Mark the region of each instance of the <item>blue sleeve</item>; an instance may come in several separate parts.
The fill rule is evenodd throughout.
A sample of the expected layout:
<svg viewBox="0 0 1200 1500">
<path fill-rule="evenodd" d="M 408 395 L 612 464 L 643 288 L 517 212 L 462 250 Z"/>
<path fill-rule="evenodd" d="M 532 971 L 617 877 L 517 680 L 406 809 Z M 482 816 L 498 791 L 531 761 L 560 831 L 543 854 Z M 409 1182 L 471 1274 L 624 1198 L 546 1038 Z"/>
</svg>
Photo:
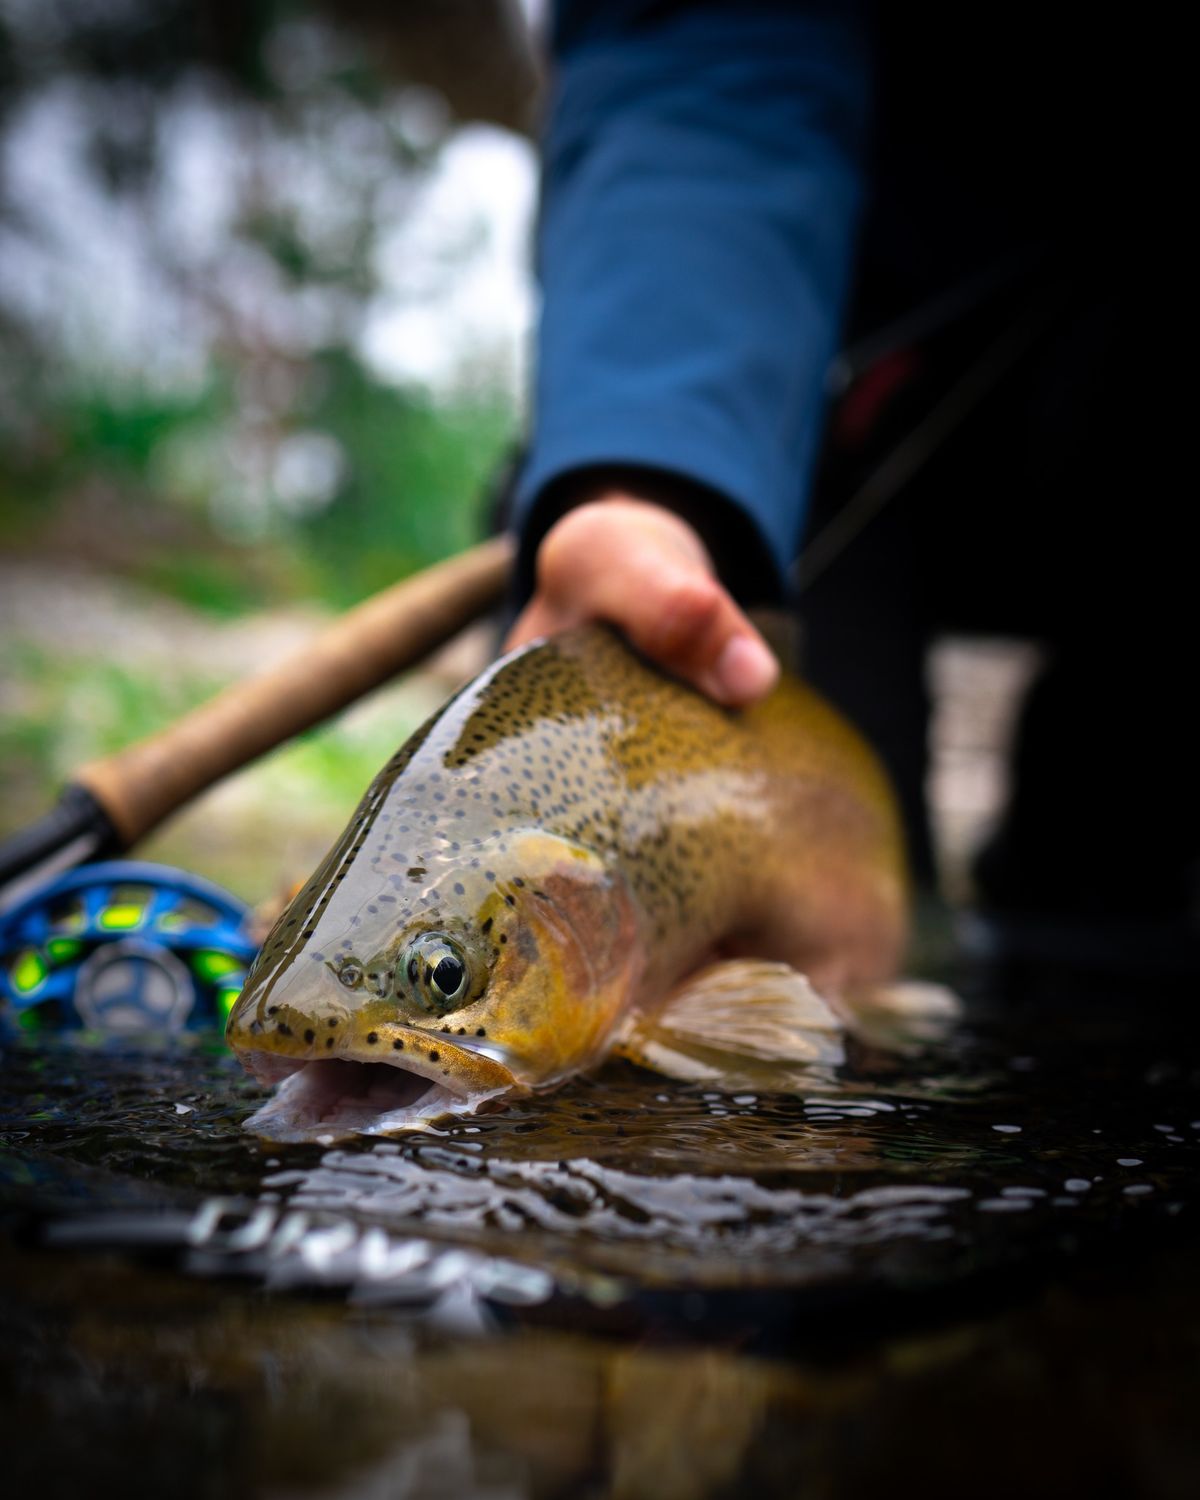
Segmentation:
<svg viewBox="0 0 1200 1500">
<path fill-rule="evenodd" d="M 862 14 L 849 0 L 822 3 L 666 4 L 656 0 L 561 0 L 556 12 L 553 88 L 545 151 L 539 253 L 542 301 L 531 448 L 516 491 L 516 518 L 530 547 L 554 518 L 548 500 L 574 474 L 600 466 L 637 466 L 692 482 L 732 503 L 752 524 L 781 580 L 795 553 L 822 420 L 824 374 L 836 348 L 852 265 L 862 186 L 871 73 Z"/>
</svg>

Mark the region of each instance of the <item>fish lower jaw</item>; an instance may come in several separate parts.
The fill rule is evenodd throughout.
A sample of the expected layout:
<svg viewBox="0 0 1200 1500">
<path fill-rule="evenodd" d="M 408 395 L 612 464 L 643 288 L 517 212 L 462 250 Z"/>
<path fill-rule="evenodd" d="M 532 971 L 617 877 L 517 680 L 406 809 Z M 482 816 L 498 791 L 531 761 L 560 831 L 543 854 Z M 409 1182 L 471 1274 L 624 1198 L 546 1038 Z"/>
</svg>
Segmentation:
<svg viewBox="0 0 1200 1500">
<path fill-rule="evenodd" d="M 271 1141 L 329 1144 L 357 1135 L 385 1136 L 404 1130 L 427 1129 L 433 1120 L 448 1115 L 473 1113 L 480 1105 L 508 1091 L 502 1086 L 482 1091 L 463 1092 L 402 1063 L 369 1058 L 339 1057 L 307 1060 L 260 1052 L 242 1055 L 243 1064 L 260 1082 L 278 1084 L 274 1096 L 244 1122 L 244 1129 Z"/>
</svg>

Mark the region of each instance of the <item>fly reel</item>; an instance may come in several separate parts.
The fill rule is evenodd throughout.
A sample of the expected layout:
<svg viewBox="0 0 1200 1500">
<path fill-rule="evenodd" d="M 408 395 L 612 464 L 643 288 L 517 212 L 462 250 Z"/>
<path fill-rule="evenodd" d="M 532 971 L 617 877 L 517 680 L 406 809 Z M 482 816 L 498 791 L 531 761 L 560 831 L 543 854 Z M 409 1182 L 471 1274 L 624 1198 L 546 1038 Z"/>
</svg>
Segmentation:
<svg viewBox="0 0 1200 1500">
<path fill-rule="evenodd" d="M 223 1027 L 259 946 L 250 933 L 250 910 L 236 898 L 210 882 L 169 867 L 138 861 L 112 861 L 79 867 L 51 881 L 0 915 L 0 1025 L 25 1032 L 82 1029 L 120 1033 L 173 1032 Z"/>
</svg>

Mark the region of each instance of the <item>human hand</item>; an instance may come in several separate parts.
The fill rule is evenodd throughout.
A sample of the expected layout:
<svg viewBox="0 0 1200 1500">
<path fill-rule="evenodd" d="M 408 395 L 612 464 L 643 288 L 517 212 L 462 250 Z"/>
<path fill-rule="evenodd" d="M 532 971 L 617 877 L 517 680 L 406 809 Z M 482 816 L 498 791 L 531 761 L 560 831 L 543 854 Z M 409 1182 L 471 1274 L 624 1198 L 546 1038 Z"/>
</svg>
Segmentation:
<svg viewBox="0 0 1200 1500">
<path fill-rule="evenodd" d="M 644 655 L 725 706 L 745 706 L 766 695 L 779 676 L 779 666 L 763 639 L 716 577 L 712 561 L 699 536 L 687 522 L 667 508 L 616 491 L 577 506 L 549 528 L 538 549 L 535 593 L 514 624 L 506 643 L 506 650 L 592 619 L 614 623 Z"/>
</svg>

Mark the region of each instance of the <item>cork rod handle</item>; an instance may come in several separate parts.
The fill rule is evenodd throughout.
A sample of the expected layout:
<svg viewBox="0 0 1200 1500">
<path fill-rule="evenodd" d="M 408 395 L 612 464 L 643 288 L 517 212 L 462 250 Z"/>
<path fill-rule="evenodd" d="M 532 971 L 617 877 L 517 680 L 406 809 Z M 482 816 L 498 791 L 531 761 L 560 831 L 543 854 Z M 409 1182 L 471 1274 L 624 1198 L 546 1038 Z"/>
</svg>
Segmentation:
<svg viewBox="0 0 1200 1500">
<path fill-rule="evenodd" d="M 400 672 L 416 664 L 501 599 L 510 576 L 514 547 L 511 537 L 497 537 L 395 585 L 359 604 L 298 652 L 271 669 L 234 684 L 169 727 L 110 756 L 85 764 L 74 777 L 99 800 L 127 849 L 183 804 L 224 776 L 341 709 Z"/>
</svg>

